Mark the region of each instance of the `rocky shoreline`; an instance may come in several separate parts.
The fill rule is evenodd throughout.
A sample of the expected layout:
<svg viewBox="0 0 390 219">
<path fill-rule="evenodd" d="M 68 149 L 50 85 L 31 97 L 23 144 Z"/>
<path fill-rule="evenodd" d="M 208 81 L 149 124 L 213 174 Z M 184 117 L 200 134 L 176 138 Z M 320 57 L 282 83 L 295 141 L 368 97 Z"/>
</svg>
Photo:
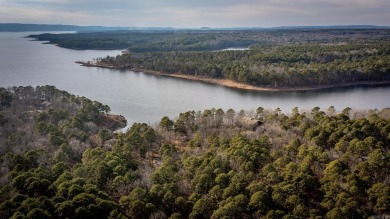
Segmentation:
<svg viewBox="0 0 390 219">
<path fill-rule="evenodd" d="M 101 118 L 101 123 L 98 125 L 106 127 L 113 131 L 114 131 L 125 128 L 127 125 L 127 121 L 124 116 L 120 115 L 106 114 L 104 114 L 100 116 Z"/>
</svg>

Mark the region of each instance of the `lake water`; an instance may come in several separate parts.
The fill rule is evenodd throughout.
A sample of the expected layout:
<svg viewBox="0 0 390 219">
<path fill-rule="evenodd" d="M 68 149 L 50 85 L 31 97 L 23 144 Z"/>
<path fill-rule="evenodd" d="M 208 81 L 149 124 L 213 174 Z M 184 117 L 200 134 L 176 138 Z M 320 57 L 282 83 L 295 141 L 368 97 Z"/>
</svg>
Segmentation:
<svg viewBox="0 0 390 219">
<path fill-rule="evenodd" d="M 174 119 L 181 112 L 192 110 L 201 110 L 214 108 L 221 108 L 226 111 L 229 107 L 237 111 L 241 109 L 254 110 L 260 106 L 271 109 L 278 107 L 285 112 L 290 112 L 296 105 L 301 109 L 309 110 L 316 106 L 325 111 L 330 106 L 334 106 L 338 111 L 348 107 L 355 109 L 381 109 L 390 106 L 390 86 L 341 88 L 320 91 L 300 92 L 274 92 L 246 91 L 209 84 L 181 79 L 146 74 L 105 69 L 83 67 L 75 63 L 75 61 L 86 61 L 94 58 L 120 54 L 120 50 L 110 51 L 80 51 L 65 49 L 24 38 L 21 38 L 31 33 L 0 33 L 0 87 L 36 85 L 53 85 L 60 89 L 107 104 L 111 107 L 112 113 L 124 115 L 130 124 L 136 122 L 155 123 L 166 115 Z"/>
</svg>

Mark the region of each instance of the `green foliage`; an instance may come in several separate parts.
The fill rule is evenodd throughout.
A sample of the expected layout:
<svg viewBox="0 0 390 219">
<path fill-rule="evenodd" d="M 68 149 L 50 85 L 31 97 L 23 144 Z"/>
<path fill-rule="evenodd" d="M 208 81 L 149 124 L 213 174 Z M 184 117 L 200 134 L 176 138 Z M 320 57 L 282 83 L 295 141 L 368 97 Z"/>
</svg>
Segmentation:
<svg viewBox="0 0 390 219">
<path fill-rule="evenodd" d="M 164 116 L 160 121 L 159 126 L 164 129 L 168 131 L 171 131 L 174 125 L 173 121 L 166 116 Z"/>
<path fill-rule="evenodd" d="M 150 203 L 148 203 L 148 200 L 147 191 L 143 189 L 138 187 L 133 190 L 132 191 L 128 196 L 122 196 L 119 202 L 122 207 L 122 208 L 126 213 L 126 215 L 132 218 L 145 218 L 149 216 L 155 209 L 154 205 Z"/>
<path fill-rule="evenodd" d="M 52 214 L 51 216 L 50 213 L 42 209 L 39 208 L 36 208 L 32 209 L 32 210 L 28 212 L 27 217 L 30 218 L 41 218 L 43 219 L 48 218 L 52 218 Z"/>
<path fill-rule="evenodd" d="M 134 55 L 129 52 L 115 57 L 110 57 L 99 60 L 99 65 L 113 67 L 121 69 L 143 69 L 163 72 L 168 74 L 175 73 L 221 79 L 229 79 L 241 83 L 258 86 L 271 87 L 301 87 L 308 86 L 312 87 L 342 85 L 358 83 L 364 84 L 368 81 L 386 81 L 390 80 L 389 51 L 383 48 L 389 47 L 388 36 L 383 36 L 385 40 L 374 37 L 362 38 L 358 35 L 359 31 L 352 33 L 353 37 L 346 42 L 344 37 L 339 38 L 334 35 L 328 39 L 323 39 L 318 36 L 318 32 L 314 31 L 290 33 L 287 37 L 282 30 L 283 39 L 280 35 L 273 38 L 280 43 L 264 42 L 262 38 L 256 38 L 263 33 L 258 32 L 248 33 L 244 32 L 237 35 L 254 37 L 255 41 L 262 39 L 258 44 L 252 44 L 249 50 L 239 51 L 214 51 L 212 42 L 207 49 L 198 48 L 202 51 L 194 51 L 190 48 L 180 48 L 160 46 L 155 49 L 152 44 L 145 44 L 153 47 L 151 51 L 143 50 L 141 54 Z M 286 41 L 284 40 L 291 37 L 295 34 L 301 34 L 300 38 L 294 38 Z M 343 115 L 348 117 L 348 109 L 344 109 Z M 161 44 L 168 43 L 169 39 L 165 40 Z M 382 35 L 387 33 L 371 33 Z M 209 36 L 217 33 L 210 32 Z M 134 51 L 134 47 L 128 49 Z M 239 38 L 235 41 L 243 40 Z"/>
<path fill-rule="evenodd" d="M 17 146 L 22 144 L 23 140 L 23 133 L 15 132 L 17 133 L 14 133 L 8 136 L 6 143 L 9 147 Z"/>
<path fill-rule="evenodd" d="M 374 207 L 374 210 L 378 212 L 378 213 L 382 213 L 385 214 L 389 212 L 390 206 L 390 188 L 389 186 L 382 183 L 375 183 L 368 191 L 369 199 L 371 203 Z"/>
<path fill-rule="evenodd" d="M 103 129 L 99 130 L 98 134 L 99 138 L 103 141 L 109 140 L 111 136 L 111 135 L 110 131 L 107 129 Z"/>
<path fill-rule="evenodd" d="M 6 152 L 1 155 L 2 176 L 0 195 L 0 218 L 367 218 L 371 216 L 390 214 L 390 190 L 389 186 L 390 154 L 388 149 L 390 127 L 387 109 L 365 113 L 355 113 L 347 107 L 340 113 L 330 110 L 326 113 L 316 106 L 309 112 L 301 112 L 295 107 L 288 116 L 278 109 L 269 111 L 259 108 L 254 116 L 263 122 L 254 128 L 241 125 L 239 119 L 252 114 L 244 111 L 229 110 L 225 113 L 221 110 L 211 109 L 200 112 L 189 111 L 181 114 L 175 121 L 164 117 L 156 129 L 152 126 L 136 123 L 127 132 L 113 134 L 105 127 L 92 127 L 91 122 L 98 122 L 99 116 L 104 110 L 104 105 L 59 91 L 50 86 L 34 88 L 12 88 L 12 95 L 31 96 L 39 105 L 41 97 L 46 101 L 53 101 L 48 109 L 40 105 L 42 112 L 37 112 L 25 121 L 13 118 L 14 102 L 2 110 L 3 119 L 20 126 L 8 129 L 1 127 L 5 131 L 3 140 L 7 143 Z M 100 144 L 92 144 L 93 140 L 106 141 L 103 148 Z M 81 142 L 80 134 L 87 136 Z M 35 91 L 40 98 L 34 98 Z M 55 108 L 58 103 L 61 109 Z M 86 109 L 92 110 L 90 115 Z M 21 99 L 28 102 L 29 98 Z"/>
<path fill-rule="evenodd" d="M 0 88 L 0 110 L 6 107 L 10 107 L 11 103 L 13 99 L 12 93 L 9 91 L 3 88 Z"/>
</svg>

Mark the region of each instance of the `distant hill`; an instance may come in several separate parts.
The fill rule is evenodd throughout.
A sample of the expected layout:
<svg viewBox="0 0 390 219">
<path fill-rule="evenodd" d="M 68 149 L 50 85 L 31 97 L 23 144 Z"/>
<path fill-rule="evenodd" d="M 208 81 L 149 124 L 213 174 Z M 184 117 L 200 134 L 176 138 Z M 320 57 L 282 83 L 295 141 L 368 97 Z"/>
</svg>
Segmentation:
<svg viewBox="0 0 390 219">
<path fill-rule="evenodd" d="M 118 27 L 96 26 L 87 26 L 67 25 L 45 24 L 32 24 L 10 23 L 0 23 L 0 32 L 25 32 L 58 31 L 69 31 L 86 32 L 103 31 L 126 30 L 151 31 L 165 31 L 188 30 L 271 30 L 306 29 L 390 29 L 390 26 L 360 25 L 345 25 L 323 26 L 290 26 L 268 27 L 220 27 L 212 28 L 208 27 L 194 28 L 185 28 L 163 27 Z"/>
<path fill-rule="evenodd" d="M 311 30 L 329 30 L 350 29 L 390 29 L 390 27 L 388 26 L 365 25 L 364 25 L 332 25 L 328 26 L 286 26 L 266 27 L 232 27 L 226 28 L 222 27 L 214 28 L 210 28 L 208 29 L 217 30 L 303 30 L 301 29 L 306 30 L 304 29 Z"/>
<path fill-rule="evenodd" d="M 389 26 L 385 26 L 367 25 L 335 25 L 331 26 L 288 26 L 272 27 L 267 29 L 388 29 L 390 28 Z"/>
<path fill-rule="evenodd" d="M 129 29 L 126 27 L 116 27 L 94 26 L 87 26 L 65 25 L 60 25 L 38 24 L 30 24 L 10 23 L 0 23 L 0 32 L 17 32 L 38 31 L 76 31 L 80 32 L 89 31 L 103 31 L 122 30 Z"/>
</svg>

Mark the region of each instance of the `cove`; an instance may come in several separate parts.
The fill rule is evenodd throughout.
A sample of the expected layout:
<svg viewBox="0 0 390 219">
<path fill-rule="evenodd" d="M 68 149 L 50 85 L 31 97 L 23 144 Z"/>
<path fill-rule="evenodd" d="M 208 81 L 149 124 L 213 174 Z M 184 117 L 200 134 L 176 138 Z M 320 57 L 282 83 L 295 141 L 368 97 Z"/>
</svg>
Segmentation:
<svg viewBox="0 0 390 219">
<path fill-rule="evenodd" d="M 97 57 L 114 56 L 120 54 L 121 50 L 107 51 L 99 51 L 93 50 L 79 51 L 61 48 L 54 45 L 47 45 L 23 37 L 31 33 L 0 33 L 0 87 L 24 85 L 22 86 L 53 85 L 60 89 L 110 105 L 112 113 L 124 115 L 130 125 L 135 122 L 156 123 L 164 116 L 175 117 L 181 112 L 192 110 L 203 110 L 209 108 L 221 108 L 225 111 L 231 108 L 237 111 L 241 109 L 254 110 L 260 106 L 269 109 L 279 108 L 288 113 L 296 106 L 302 110 L 309 110 L 317 106 L 325 111 L 329 106 L 334 106 L 337 110 L 341 110 L 347 106 L 357 110 L 378 109 L 389 107 L 390 86 L 360 86 L 344 88 L 335 88 L 317 91 L 273 92 L 239 90 L 216 85 L 176 78 L 147 74 L 140 72 L 120 71 L 116 70 L 82 67 L 74 61 L 87 61 Z"/>
</svg>

